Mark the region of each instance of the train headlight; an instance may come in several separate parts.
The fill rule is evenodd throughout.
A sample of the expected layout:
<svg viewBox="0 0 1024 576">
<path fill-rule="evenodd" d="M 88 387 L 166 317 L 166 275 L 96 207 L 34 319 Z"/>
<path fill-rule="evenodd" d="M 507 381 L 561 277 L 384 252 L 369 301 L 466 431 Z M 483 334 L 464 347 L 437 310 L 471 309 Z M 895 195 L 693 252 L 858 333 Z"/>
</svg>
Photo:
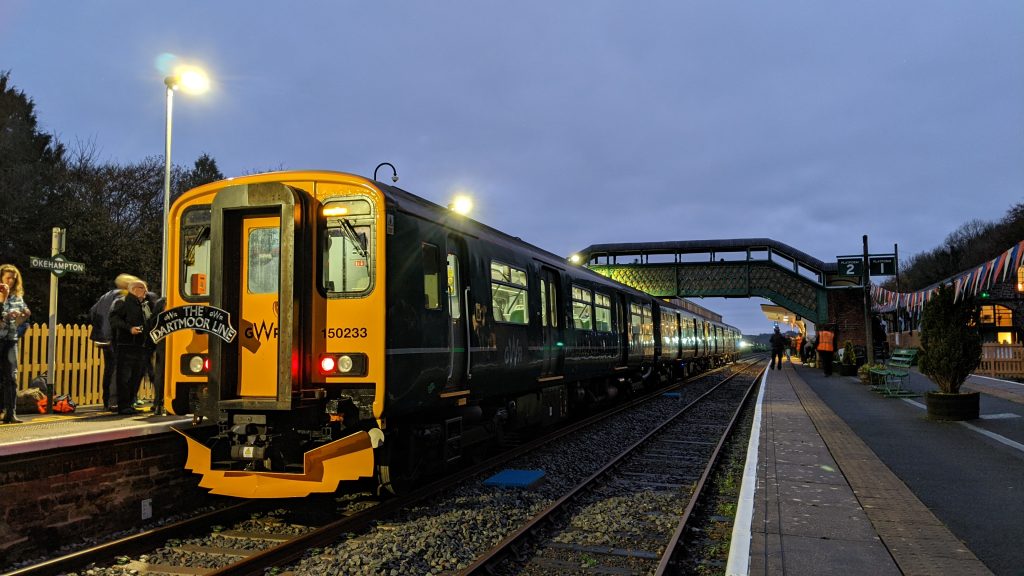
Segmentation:
<svg viewBox="0 0 1024 576">
<path fill-rule="evenodd" d="M 180 367 L 181 373 L 187 376 L 200 376 L 208 374 L 210 370 L 210 364 L 209 357 L 205 354 L 186 354 L 181 356 L 180 363 Z"/>
<path fill-rule="evenodd" d="M 342 373 L 350 373 L 354 365 L 353 361 L 351 357 L 347 355 L 343 355 L 338 358 L 337 367 L 338 371 Z"/>
</svg>

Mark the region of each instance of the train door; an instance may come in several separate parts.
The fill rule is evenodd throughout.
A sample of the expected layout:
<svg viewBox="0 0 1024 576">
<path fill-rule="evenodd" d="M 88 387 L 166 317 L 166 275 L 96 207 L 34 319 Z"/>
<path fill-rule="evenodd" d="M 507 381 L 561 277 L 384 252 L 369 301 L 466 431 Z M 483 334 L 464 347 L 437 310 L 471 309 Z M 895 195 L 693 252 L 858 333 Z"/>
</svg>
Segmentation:
<svg viewBox="0 0 1024 576">
<path fill-rule="evenodd" d="M 213 418 L 223 409 L 266 410 L 289 410 L 292 404 L 293 386 L 302 380 L 305 369 L 301 360 L 306 344 L 297 329 L 304 307 L 303 300 L 295 297 L 295 281 L 309 275 L 308 264 L 296 257 L 298 243 L 309 244 L 310 228 L 299 228 L 299 214 L 309 209 L 290 187 L 277 183 L 229 186 L 218 193 L 212 205 L 211 218 L 211 306 L 227 313 L 238 328 L 238 336 L 229 343 L 210 337 L 209 350 L 210 357 L 209 392 L 200 392 L 200 414 Z"/>
<path fill-rule="evenodd" d="M 560 278 L 557 272 L 548 268 L 540 268 L 541 321 L 542 343 L 542 361 L 541 378 L 547 378 L 561 375 L 564 360 L 563 329 L 563 318 L 560 312 L 560 297 L 561 291 Z"/>
<path fill-rule="evenodd" d="M 469 369 L 468 365 L 469 357 L 468 351 L 470 343 L 468 330 L 469 324 L 469 284 L 466 280 L 465 242 L 460 238 L 450 235 L 447 241 L 447 286 L 449 325 L 449 369 L 445 392 L 465 390 L 468 386 Z"/>
<path fill-rule="evenodd" d="M 619 363 L 620 367 L 626 367 L 629 363 L 629 358 L 632 347 L 632 330 L 631 325 L 628 299 L 625 294 L 619 294 L 616 301 L 617 307 L 616 314 L 619 339 L 620 358 Z"/>
<path fill-rule="evenodd" d="M 268 375 L 277 375 L 279 368 L 277 343 L 280 325 L 278 296 L 280 279 L 280 216 L 245 216 L 241 220 L 241 254 L 239 302 L 239 316 L 245 324 L 242 336 L 250 343 L 239 356 L 238 373 L 238 395 L 246 397 L 275 397 L 277 393 L 277 381 Z"/>
</svg>

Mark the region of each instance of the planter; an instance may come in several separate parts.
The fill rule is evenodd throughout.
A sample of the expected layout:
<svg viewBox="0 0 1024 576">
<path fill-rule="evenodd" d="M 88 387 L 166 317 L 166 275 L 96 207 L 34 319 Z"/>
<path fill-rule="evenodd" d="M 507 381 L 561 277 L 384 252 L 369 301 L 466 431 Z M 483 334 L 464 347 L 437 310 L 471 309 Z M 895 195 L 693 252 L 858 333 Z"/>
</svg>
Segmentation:
<svg viewBox="0 0 1024 576">
<path fill-rule="evenodd" d="M 857 376 L 857 366 L 854 364 L 840 364 L 839 369 L 840 375 L 845 376 Z"/>
<path fill-rule="evenodd" d="M 974 392 L 955 394 L 948 394 L 940 392 L 926 392 L 926 401 L 928 417 L 935 420 L 956 421 L 978 419 L 980 412 L 980 392 Z"/>
</svg>

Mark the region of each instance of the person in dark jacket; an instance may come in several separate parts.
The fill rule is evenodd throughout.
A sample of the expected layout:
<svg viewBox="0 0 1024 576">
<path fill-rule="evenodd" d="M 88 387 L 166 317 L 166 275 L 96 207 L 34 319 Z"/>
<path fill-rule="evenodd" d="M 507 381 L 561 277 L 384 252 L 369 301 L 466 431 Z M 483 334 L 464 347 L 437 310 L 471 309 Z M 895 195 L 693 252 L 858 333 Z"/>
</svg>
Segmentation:
<svg viewBox="0 0 1024 576">
<path fill-rule="evenodd" d="M 104 363 L 102 382 L 102 394 L 104 409 L 114 409 L 118 403 L 116 376 L 116 357 L 109 317 L 115 303 L 126 298 L 129 283 L 139 279 L 135 276 L 122 273 L 114 280 L 115 288 L 103 294 L 91 308 L 89 312 L 92 329 L 89 337 L 99 349 L 103 357 Z"/>
<path fill-rule="evenodd" d="M 140 412 L 133 407 L 132 402 L 142 378 L 146 375 L 153 348 L 148 333 L 152 326 L 153 304 L 147 296 L 148 289 L 146 283 L 140 280 L 135 280 L 128 285 L 128 295 L 122 300 L 116 301 L 110 313 L 110 323 L 116 349 L 116 367 L 117 395 L 119 399 L 119 414 L 135 414 Z"/>
<path fill-rule="evenodd" d="M 772 362 L 770 369 L 775 368 L 781 370 L 782 366 L 782 358 L 784 351 L 788 345 L 788 338 L 782 335 L 779 328 L 775 327 L 774 332 L 770 339 Z"/>
</svg>

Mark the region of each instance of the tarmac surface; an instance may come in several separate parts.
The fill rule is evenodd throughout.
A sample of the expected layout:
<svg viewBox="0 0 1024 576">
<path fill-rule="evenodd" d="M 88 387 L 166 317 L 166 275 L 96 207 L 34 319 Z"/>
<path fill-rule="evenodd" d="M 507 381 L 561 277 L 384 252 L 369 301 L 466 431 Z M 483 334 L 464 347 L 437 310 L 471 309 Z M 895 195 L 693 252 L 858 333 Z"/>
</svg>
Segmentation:
<svg viewBox="0 0 1024 576">
<path fill-rule="evenodd" d="M 889 398 L 877 394 L 855 377 L 824 376 L 823 372 L 794 362 L 768 372 L 760 414 L 761 424 L 747 568 L 730 561 L 730 574 L 873 574 L 1024 574 L 1024 395 L 1024 385 L 974 376 L 964 388 L 982 392 L 980 420 L 959 423 L 932 421 L 926 417 L 923 398 Z M 905 388 L 922 394 L 936 387 L 914 369 Z"/>
</svg>

